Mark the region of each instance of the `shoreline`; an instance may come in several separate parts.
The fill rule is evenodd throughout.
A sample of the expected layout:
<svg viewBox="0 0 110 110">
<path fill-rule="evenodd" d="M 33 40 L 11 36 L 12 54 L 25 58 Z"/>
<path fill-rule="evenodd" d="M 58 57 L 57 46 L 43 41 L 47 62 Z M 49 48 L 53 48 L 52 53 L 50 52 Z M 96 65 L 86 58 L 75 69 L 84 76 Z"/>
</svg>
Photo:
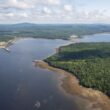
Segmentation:
<svg viewBox="0 0 110 110">
<path fill-rule="evenodd" d="M 23 39 L 27 39 L 28 38 L 18 37 L 19 38 L 15 37 L 14 38 L 7 41 L 8 42 L 2 41 L 0 43 L 0 49 L 4 49 L 5 51 L 10 52 L 10 51 L 9 47 L 19 40 Z"/>
<path fill-rule="evenodd" d="M 64 70 L 57 68 L 54 67 L 50 65 L 47 62 L 39 60 L 37 61 L 35 61 L 35 66 L 37 66 L 44 69 L 48 69 L 49 70 L 57 73 L 60 74 L 64 75 L 64 77 L 60 79 L 60 83 L 59 85 L 66 93 L 67 95 L 67 93 L 73 96 L 76 96 L 81 99 L 76 103 L 82 103 L 82 102 L 78 102 L 82 100 L 83 101 L 85 101 L 86 106 L 87 105 L 85 109 L 86 110 L 110 110 L 110 101 L 109 97 L 100 91 L 92 89 L 93 88 L 88 88 L 84 87 L 79 84 L 79 81 L 75 76 L 68 72 Z"/>
<path fill-rule="evenodd" d="M 7 41 L 0 41 L 0 49 L 3 49 L 7 51 L 11 51 L 8 49 L 9 46 L 12 45 L 17 41 L 21 39 L 33 38 L 33 37 L 15 37 Z M 79 39 L 85 37 L 85 36 L 91 36 L 91 35 L 100 35 L 101 34 L 102 35 L 102 34 L 110 34 L 109 32 L 97 33 L 96 34 L 82 35 L 80 38 L 78 35 L 75 35 L 73 34 L 73 36 L 77 36 L 75 38 L 74 37 L 73 38 L 70 35 L 68 39 L 61 39 L 61 40 L 66 40 L 70 42 L 70 45 L 71 43 L 79 43 Z M 34 38 L 34 39 L 39 39 L 39 38 Z M 62 45 L 62 46 L 66 46 L 66 45 Z M 45 39 L 45 38 L 42 38 L 42 39 Z M 46 39 L 47 39 L 47 38 Z M 68 45 L 68 44 L 67 44 Z"/>
<path fill-rule="evenodd" d="M 64 77 L 61 78 L 63 79 L 59 78 L 61 79 L 57 78 L 60 80 L 60 84 L 59 84 L 61 89 L 67 94 L 71 95 L 72 96 L 77 96 L 79 97 L 77 103 L 80 107 L 80 103 L 82 106 L 84 101 L 86 105 L 86 108 L 83 109 L 83 110 L 110 110 L 110 99 L 107 95 L 102 92 L 98 90 L 96 90 L 92 88 L 87 88 L 81 85 L 80 85 L 79 81 L 80 82 L 78 78 L 74 75 L 71 73 L 60 68 L 55 67 L 51 65 L 49 65 L 49 63 L 43 60 L 44 61 L 40 60 L 36 61 L 35 59 L 35 65 L 40 67 L 44 69 L 49 69 L 47 70 L 53 71 L 59 74 L 62 74 L 63 72 Z M 76 40 L 72 40 L 70 44 L 77 43 L 79 39 L 74 39 Z M 58 47 L 55 52 L 55 54 L 59 52 L 60 47 Z M 63 45 L 61 46 L 65 46 L 67 45 Z M 82 100 L 82 102 L 79 101 Z M 82 110 L 82 109 L 81 107 L 81 110 Z"/>
<path fill-rule="evenodd" d="M 7 51 L 10 51 L 8 47 L 12 45 L 18 40 L 20 40 L 18 38 L 14 38 L 6 42 L 5 41 L 1 42 L 0 43 L 0 49 L 3 49 Z"/>
</svg>

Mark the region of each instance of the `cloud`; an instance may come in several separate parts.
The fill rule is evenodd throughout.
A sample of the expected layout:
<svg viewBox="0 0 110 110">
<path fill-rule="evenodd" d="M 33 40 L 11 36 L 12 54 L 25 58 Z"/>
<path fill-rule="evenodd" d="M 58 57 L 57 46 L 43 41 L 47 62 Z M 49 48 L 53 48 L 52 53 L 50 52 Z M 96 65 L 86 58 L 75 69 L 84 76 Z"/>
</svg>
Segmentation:
<svg viewBox="0 0 110 110">
<path fill-rule="evenodd" d="M 13 0 L 8 0 L 8 1 L 3 3 L 3 4 L 0 5 L 1 8 L 6 9 L 12 8 L 15 9 L 13 8 L 20 9 L 27 9 L 33 6 L 27 2 L 23 1 Z"/>
<path fill-rule="evenodd" d="M 103 10 L 100 8 L 98 8 L 98 6 L 92 9 L 92 7 L 89 11 L 87 6 L 86 4 L 84 8 L 80 7 L 80 5 L 76 5 L 77 1 L 74 4 L 73 0 L 3 0 L 1 1 L 0 2 L 0 21 L 3 22 L 7 22 L 7 21 L 11 22 L 16 21 L 16 22 L 21 21 L 21 22 L 27 20 L 27 21 L 36 22 L 46 22 L 55 23 L 60 22 L 60 23 L 64 22 L 66 23 L 70 23 L 85 22 L 83 23 L 92 22 L 110 22 L 109 10 Z"/>
<path fill-rule="evenodd" d="M 72 6 L 67 4 L 65 5 L 64 6 L 64 10 L 68 12 L 71 12 L 72 10 Z"/>
<path fill-rule="evenodd" d="M 52 12 L 48 7 L 44 7 L 43 9 L 43 13 L 46 14 L 51 14 Z"/>
<path fill-rule="evenodd" d="M 60 0 L 47 0 L 47 3 L 50 4 L 55 5 L 59 5 L 60 4 Z"/>
<path fill-rule="evenodd" d="M 28 16 L 28 14 L 24 12 L 23 12 L 19 14 L 19 16 L 27 18 Z"/>
<path fill-rule="evenodd" d="M 14 17 L 14 13 L 7 13 L 6 16 L 9 17 Z"/>
</svg>

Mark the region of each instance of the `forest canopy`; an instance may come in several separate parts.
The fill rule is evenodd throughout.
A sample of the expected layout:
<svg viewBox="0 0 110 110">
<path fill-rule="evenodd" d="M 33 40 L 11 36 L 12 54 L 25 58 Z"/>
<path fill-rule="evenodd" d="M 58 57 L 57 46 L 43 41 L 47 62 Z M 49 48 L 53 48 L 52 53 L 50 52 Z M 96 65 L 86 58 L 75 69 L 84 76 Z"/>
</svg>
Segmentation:
<svg viewBox="0 0 110 110">
<path fill-rule="evenodd" d="M 85 35 L 89 35 L 93 34 L 102 33 L 110 32 L 110 25 L 93 24 L 60 24 L 62 25 L 54 24 L 36 24 L 26 23 L 23 23 L 19 24 L 10 24 L 0 25 L 0 41 L 6 41 L 15 37 L 31 37 L 35 38 L 56 39 L 65 39 L 67 40 L 71 37 L 69 36 L 75 35 L 79 37 L 81 37 Z"/>
<path fill-rule="evenodd" d="M 52 56 L 44 60 L 47 62 L 52 66 L 60 68 L 70 72 L 76 76 L 79 80 L 81 85 L 85 86 L 86 87 L 91 88 L 102 91 L 103 92 L 109 96 L 110 96 L 110 43 L 75 43 L 77 44 L 73 44 L 66 46 L 64 46 L 59 48 L 59 52 Z"/>
</svg>

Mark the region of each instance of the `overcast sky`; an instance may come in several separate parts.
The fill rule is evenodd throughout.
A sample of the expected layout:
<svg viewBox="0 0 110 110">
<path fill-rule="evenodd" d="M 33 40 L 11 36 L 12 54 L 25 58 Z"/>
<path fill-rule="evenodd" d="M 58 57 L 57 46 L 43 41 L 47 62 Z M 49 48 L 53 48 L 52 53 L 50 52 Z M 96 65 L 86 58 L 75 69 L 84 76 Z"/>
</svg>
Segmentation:
<svg viewBox="0 0 110 110">
<path fill-rule="evenodd" d="M 0 0 L 0 23 L 16 23 L 23 22 L 40 23 L 110 23 L 110 0 Z"/>
</svg>

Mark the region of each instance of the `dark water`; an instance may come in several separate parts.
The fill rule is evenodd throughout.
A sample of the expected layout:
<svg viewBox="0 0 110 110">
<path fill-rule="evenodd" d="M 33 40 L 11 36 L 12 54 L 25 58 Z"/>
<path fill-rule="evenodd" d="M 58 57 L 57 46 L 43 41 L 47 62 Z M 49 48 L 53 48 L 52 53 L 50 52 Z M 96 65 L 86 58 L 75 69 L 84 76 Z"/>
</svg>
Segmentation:
<svg viewBox="0 0 110 110">
<path fill-rule="evenodd" d="M 56 51 L 54 49 L 59 46 L 70 42 L 62 40 L 55 40 L 37 39 L 24 39 L 26 40 L 21 40 L 16 42 L 15 44 L 10 47 L 11 51 L 12 52 L 8 53 L 0 48 L 0 110 L 78 110 L 77 106 L 74 101 L 75 100 L 71 99 L 64 94 L 58 87 L 58 74 L 55 74 L 54 72 L 39 68 L 40 67 L 35 67 L 32 61 L 36 59 L 40 60 L 45 58 L 50 55 Z"/>
</svg>

